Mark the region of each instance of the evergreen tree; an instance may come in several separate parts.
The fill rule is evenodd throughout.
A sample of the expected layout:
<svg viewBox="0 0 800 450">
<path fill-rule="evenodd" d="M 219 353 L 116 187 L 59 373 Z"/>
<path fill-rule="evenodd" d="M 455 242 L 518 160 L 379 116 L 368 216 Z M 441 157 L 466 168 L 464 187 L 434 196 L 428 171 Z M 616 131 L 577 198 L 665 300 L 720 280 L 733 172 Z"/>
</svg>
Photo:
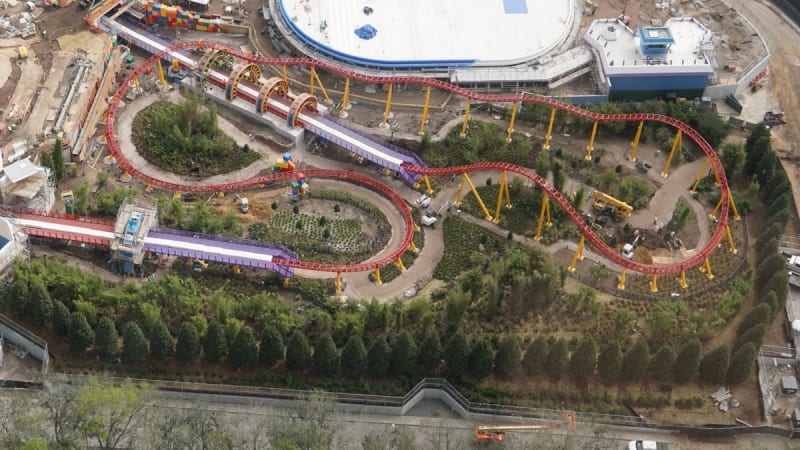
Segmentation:
<svg viewBox="0 0 800 450">
<path fill-rule="evenodd" d="M 675 353 L 672 345 L 662 345 L 650 361 L 649 372 L 654 379 L 661 381 L 672 380 L 672 372 L 676 359 Z"/>
<path fill-rule="evenodd" d="M 522 362 L 523 367 L 527 375 L 532 376 L 536 376 L 542 374 L 544 370 L 549 348 L 547 341 L 543 336 L 539 336 L 529 343 Z"/>
<path fill-rule="evenodd" d="M 741 335 L 740 335 L 735 344 L 734 349 L 737 350 L 745 344 L 748 343 L 753 343 L 757 348 L 761 346 L 762 342 L 767 330 L 767 326 L 763 323 L 754 326 Z"/>
<path fill-rule="evenodd" d="M 430 373 L 435 372 L 441 364 L 442 354 L 442 347 L 439 335 L 435 328 L 430 327 L 426 332 L 419 350 L 419 363 Z"/>
<path fill-rule="evenodd" d="M 287 342 L 286 355 L 286 367 L 290 370 L 302 371 L 308 368 L 311 361 L 311 350 L 307 339 L 304 333 L 299 329 L 294 331 Z"/>
<path fill-rule="evenodd" d="M 139 364 L 146 358 L 148 350 L 148 344 L 142 331 L 138 325 L 134 322 L 128 322 L 123 329 L 123 342 L 124 354 L 127 362 L 133 365 Z"/>
<path fill-rule="evenodd" d="M 180 360 L 188 362 L 195 360 L 200 353 L 201 347 L 199 333 L 197 329 L 191 321 L 184 321 L 179 327 L 177 335 L 177 340 L 175 344 L 175 353 Z"/>
<path fill-rule="evenodd" d="M 241 327 L 235 338 L 230 350 L 229 357 L 229 361 L 232 367 L 236 369 L 245 369 L 251 367 L 256 361 L 258 357 L 258 349 L 257 344 L 253 330 L 246 325 Z"/>
<path fill-rule="evenodd" d="M 753 308 L 744 318 L 737 328 L 737 334 L 741 335 L 756 325 L 761 324 L 767 324 L 770 318 L 770 306 L 764 303 L 760 303 Z"/>
<path fill-rule="evenodd" d="M 702 350 L 702 345 L 699 340 L 694 339 L 688 342 L 677 355 L 673 371 L 674 380 L 680 384 L 690 382 L 697 372 L 699 366 Z"/>
<path fill-rule="evenodd" d="M 521 364 L 522 352 L 517 337 L 512 335 L 504 337 L 500 344 L 495 359 L 495 369 L 498 375 L 503 378 L 511 378 L 516 375 Z"/>
<path fill-rule="evenodd" d="M 454 377 L 458 378 L 464 375 L 467 369 L 467 366 L 470 355 L 470 347 L 463 332 L 456 332 L 449 338 L 445 348 L 444 358 L 447 366 L 447 373 Z"/>
<path fill-rule="evenodd" d="M 756 275 L 754 285 L 756 290 L 760 292 L 762 290 L 767 286 L 767 283 L 775 273 L 781 270 L 785 270 L 786 261 L 782 255 L 778 253 L 774 253 L 766 258 L 756 269 Z"/>
<path fill-rule="evenodd" d="M 598 358 L 597 364 L 599 376 L 604 383 L 609 384 L 619 380 L 623 357 L 619 343 L 615 339 L 605 344 Z"/>
<path fill-rule="evenodd" d="M 367 350 L 360 336 L 352 334 L 343 348 L 341 355 L 341 366 L 346 373 L 356 375 L 362 372 L 366 366 L 367 362 Z"/>
<path fill-rule="evenodd" d="M 63 154 L 63 148 L 61 139 L 57 138 L 55 142 L 54 148 L 52 152 L 52 160 L 53 176 L 56 181 L 59 181 L 63 179 L 65 174 L 64 171 L 65 166 L 65 162 Z"/>
<path fill-rule="evenodd" d="M 409 375 L 414 368 L 418 355 L 416 343 L 411 335 L 408 331 L 404 331 L 395 337 L 392 345 L 391 356 L 391 368 L 394 374 L 398 376 L 403 375 Z"/>
<path fill-rule="evenodd" d="M 570 361 L 570 369 L 574 378 L 579 384 L 584 385 L 590 377 L 594 375 L 595 369 L 597 362 L 598 345 L 594 337 L 590 336 L 585 336 L 579 345 L 572 355 Z"/>
<path fill-rule="evenodd" d="M 282 336 L 278 329 L 270 325 L 266 325 L 262 330 L 258 356 L 260 364 L 267 369 L 271 368 L 279 361 L 284 358 L 285 349 Z"/>
<path fill-rule="evenodd" d="M 756 243 L 756 266 L 759 266 L 767 258 L 773 254 L 778 253 L 778 239 L 774 237 L 771 237 L 765 241 L 761 244 Z"/>
<path fill-rule="evenodd" d="M 60 336 L 67 336 L 70 329 L 70 314 L 69 310 L 64 303 L 59 300 L 55 300 L 53 303 L 53 309 L 52 322 L 55 333 Z"/>
<path fill-rule="evenodd" d="M 768 291 L 759 296 L 759 300 L 761 305 L 767 305 L 769 312 L 769 316 L 766 322 L 762 323 L 768 323 L 772 320 L 779 309 L 778 304 L 778 297 L 775 291 Z M 738 331 L 740 334 L 744 331 Z M 748 327 L 751 328 L 756 325 Z M 745 320 L 748 318 L 746 316 Z"/>
<path fill-rule="evenodd" d="M 314 349 L 313 358 L 314 368 L 317 373 L 324 376 L 333 376 L 337 374 L 339 363 L 339 355 L 335 344 L 329 333 L 322 333 L 318 339 Z"/>
<path fill-rule="evenodd" d="M 388 373 L 390 362 L 391 350 L 385 337 L 381 336 L 371 342 L 368 351 L 367 358 L 369 371 L 374 376 L 384 376 Z"/>
<path fill-rule="evenodd" d="M 627 381 L 633 382 L 642 380 L 647 370 L 649 361 L 649 349 L 646 342 L 640 339 L 634 345 L 623 357 L 621 367 L 623 378 Z"/>
<path fill-rule="evenodd" d="M 68 336 L 72 353 L 81 354 L 90 346 L 94 336 L 94 332 L 86 319 L 82 313 L 76 311 L 71 314 L 70 313 L 69 330 Z"/>
<path fill-rule="evenodd" d="M 109 317 L 103 317 L 97 322 L 95 341 L 95 348 L 100 355 L 104 357 L 110 357 L 115 355 L 118 349 L 118 345 L 119 335 L 114 323 Z"/>
<path fill-rule="evenodd" d="M 29 286 L 29 296 L 26 311 L 26 315 L 32 319 L 38 325 L 45 325 L 50 322 L 53 310 L 52 301 L 43 280 L 37 278 L 32 281 Z"/>
<path fill-rule="evenodd" d="M 731 357 L 727 373 L 727 382 L 733 384 L 738 384 L 746 381 L 749 376 L 752 372 L 756 359 L 756 348 L 754 344 L 750 342 L 748 342 L 735 351 Z"/>
<path fill-rule="evenodd" d="M 220 322 L 214 321 L 209 324 L 204 343 L 204 357 L 208 362 L 213 363 L 219 362 L 224 357 L 228 351 L 227 340 L 223 326 Z"/>
<path fill-rule="evenodd" d="M 728 370 L 729 360 L 729 350 L 727 345 L 721 345 L 704 355 L 700 362 L 699 371 L 700 380 L 708 384 L 718 384 L 724 381 Z"/>
<path fill-rule="evenodd" d="M 770 156 L 767 154 L 771 153 L 771 145 L 769 137 L 769 134 L 759 137 L 751 143 L 749 139 L 754 137 L 756 133 L 751 131 L 751 134 L 748 138 L 748 142 L 745 147 L 746 153 L 744 169 L 747 175 L 752 176 L 756 174 L 757 167 L 765 157 Z"/>
<path fill-rule="evenodd" d="M 8 302 L 11 310 L 16 316 L 23 317 L 26 313 L 28 309 L 30 294 L 27 281 L 17 277 L 11 284 L 7 296 Z"/>
<path fill-rule="evenodd" d="M 151 326 L 150 335 L 150 342 L 149 340 L 151 357 L 156 360 L 163 361 L 169 358 L 173 355 L 175 348 L 175 343 L 171 334 L 167 326 L 164 322 L 159 320 Z"/>
<path fill-rule="evenodd" d="M 470 353 L 469 354 L 469 371 L 472 376 L 479 380 L 482 380 L 491 374 L 494 357 L 494 351 L 491 343 L 486 337 L 481 337 L 472 344 Z"/>
<path fill-rule="evenodd" d="M 567 372 L 569 364 L 568 351 L 569 351 L 567 341 L 563 338 L 558 338 L 552 345 L 548 353 L 547 357 L 546 372 L 550 378 L 554 381 L 560 380 Z"/>
</svg>

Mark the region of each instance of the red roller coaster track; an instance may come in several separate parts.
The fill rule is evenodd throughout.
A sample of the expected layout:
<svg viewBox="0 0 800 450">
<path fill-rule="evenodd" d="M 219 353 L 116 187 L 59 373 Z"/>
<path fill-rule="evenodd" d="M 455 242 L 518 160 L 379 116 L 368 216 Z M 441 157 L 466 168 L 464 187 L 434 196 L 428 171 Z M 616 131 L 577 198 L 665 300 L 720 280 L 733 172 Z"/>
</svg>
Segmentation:
<svg viewBox="0 0 800 450">
<path fill-rule="evenodd" d="M 721 197 L 719 220 L 712 236 L 703 248 L 687 259 L 668 265 L 643 264 L 623 257 L 595 234 L 563 195 L 532 170 L 511 164 L 490 162 L 445 168 L 428 168 L 406 165 L 405 169 L 411 172 L 435 176 L 478 171 L 509 171 L 533 181 L 563 208 L 592 246 L 609 260 L 629 270 L 648 275 L 667 275 L 680 273 L 703 263 L 720 243 L 726 232 L 729 211 L 728 182 L 721 163 L 711 145 L 695 130 L 679 120 L 661 114 L 601 114 L 582 109 L 553 98 L 530 94 L 496 95 L 476 93 L 439 80 L 410 76 L 381 77 L 364 75 L 324 62 L 306 58 L 274 58 L 258 57 L 218 43 L 199 41 L 185 41 L 176 44 L 149 58 L 130 73 L 114 96 L 108 110 L 105 129 L 109 150 L 124 171 L 150 184 L 173 191 L 198 192 L 220 192 L 240 189 L 273 181 L 289 179 L 292 174 L 282 173 L 229 183 L 209 185 L 184 185 L 157 179 L 142 172 L 127 161 L 118 146 L 114 130 L 114 121 L 117 109 L 131 82 L 159 60 L 175 52 L 192 49 L 206 49 L 219 50 L 253 64 L 283 66 L 311 66 L 324 69 L 360 81 L 370 83 L 401 83 L 431 86 L 472 100 L 489 103 L 532 103 L 550 106 L 593 121 L 642 121 L 663 123 L 680 130 L 704 152 L 718 178 Z M 366 185 L 382 193 L 395 204 L 405 219 L 405 235 L 402 244 L 388 255 L 377 260 L 353 265 L 339 265 L 300 261 L 275 260 L 275 263 L 295 268 L 329 272 L 357 272 L 371 270 L 393 263 L 406 251 L 413 237 L 414 224 L 407 205 L 399 195 L 387 186 L 369 177 L 348 171 L 315 169 L 303 171 L 312 177 L 332 177 Z"/>
</svg>

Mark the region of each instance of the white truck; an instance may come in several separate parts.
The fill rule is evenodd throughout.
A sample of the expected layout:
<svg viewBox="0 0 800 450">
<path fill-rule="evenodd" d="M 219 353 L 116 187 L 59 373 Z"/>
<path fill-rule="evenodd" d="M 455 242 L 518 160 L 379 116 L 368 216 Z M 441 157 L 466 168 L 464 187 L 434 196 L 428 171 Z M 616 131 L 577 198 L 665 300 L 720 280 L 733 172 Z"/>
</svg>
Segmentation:
<svg viewBox="0 0 800 450">
<path fill-rule="evenodd" d="M 242 198 L 239 198 L 239 208 L 242 213 L 247 213 L 249 210 L 249 202 L 248 198 L 244 197 L 240 197 Z"/>
<path fill-rule="evenodd" d="M 435 225 L 438 221 L 438 217 L 432 214 L 424 214 L 421 219 L 421 222 L 423 226 L 427 226 L 433 228 L 435 227 Z"/>
<path fill-rule="evenodd" d="M 628 450 L 668 450 L 668 444 L 654 441 L 646 440 L 635 440 L 630 442 L 626 448 Z"/>
<path fill-rule="evenodd" d="M 420 207 L 420 208 L 424 209 L 430 206 L 432 200 L 430 196 L 429 196 L 425 194 L 418 199 L 414 202 L 416 206 Z"/>
</svg>

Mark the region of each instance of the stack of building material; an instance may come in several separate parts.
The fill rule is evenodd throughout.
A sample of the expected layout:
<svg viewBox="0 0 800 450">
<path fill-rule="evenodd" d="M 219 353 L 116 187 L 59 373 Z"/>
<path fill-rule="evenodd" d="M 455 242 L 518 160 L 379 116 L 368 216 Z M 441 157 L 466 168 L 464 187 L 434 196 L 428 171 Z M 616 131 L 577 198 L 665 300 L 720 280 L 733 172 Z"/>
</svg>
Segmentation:
<svg viewBox="0 0 800 450">
<path fill-rule="evenodd" d="M 727 412 L 729 408 L 729 401 L 732 397 L 732 395 L 728 388 L 720 387 L 717 391 L 709 396 L 714 400 L 716 405 L 720 411 Z"/>
<path fill-rule="evenodd" d="M 155 24 L 175 28 L 188 28 L 199 31 L 210 32 L 223 32 L 220 19 L 205 18 L 198 14 L 191 11 L 184 11 L 182 7 L 169 6 L 164 4 L 151 2 L 144 3 L 144 13 L 146 22 L 151 25 Z"/>
</svg>

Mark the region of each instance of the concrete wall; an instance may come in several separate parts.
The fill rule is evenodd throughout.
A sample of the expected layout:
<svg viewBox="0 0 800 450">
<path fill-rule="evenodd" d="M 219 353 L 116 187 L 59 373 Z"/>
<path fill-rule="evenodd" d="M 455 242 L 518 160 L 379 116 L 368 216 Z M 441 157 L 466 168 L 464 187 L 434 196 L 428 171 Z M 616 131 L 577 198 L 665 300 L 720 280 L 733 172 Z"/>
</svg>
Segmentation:
<svg viewBox="0 0 800 450">
<path fill-rule="evenodd" d="M 0 332 L 5 340 L 9 341 L 26 350 L 32 356 L 42 361 L 42 373 L 46 375 L 48 368 L 49 360 L 48 347 L 46 342 L 14 322 L 9 318 L 0 313 Z"/>
</svg>

